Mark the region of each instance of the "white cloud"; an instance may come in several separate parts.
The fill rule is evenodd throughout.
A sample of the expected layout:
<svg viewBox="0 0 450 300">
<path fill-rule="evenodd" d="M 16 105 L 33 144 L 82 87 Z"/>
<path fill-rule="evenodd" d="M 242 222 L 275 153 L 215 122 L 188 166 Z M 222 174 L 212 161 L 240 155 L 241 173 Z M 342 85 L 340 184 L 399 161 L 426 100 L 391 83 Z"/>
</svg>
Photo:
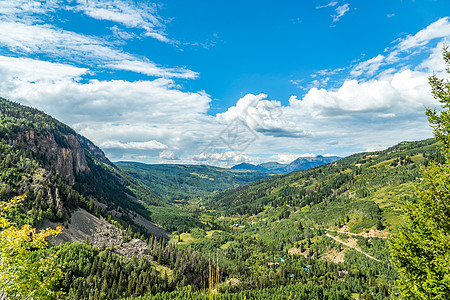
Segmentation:
<svg viewBox="0 0 450 300">
<path fill-rule="evenodd" d="M 168 79 L 159 79 L 151 81 L 140 81 L 132 82 L 120 80 L 103 81 L 92 80 L 87 83 L 77 82 L 77 78 L 70 78 L 70 74 L 60 80 L 45 80 L 45 74 L 44 79 L 31 81 L 25 76 L 33 71 L 14 73 L 14 70 L 9 68 L 12 64 L 3 63 L 0 73 L 5 76 L 0 85 L 9 85 L 2 91 L 13 98 L 34 103 L 47 108 L 47 111 L 58 117 L 63 117 L 72 124 L 88 121 L 92 122 L 109 120 L 119 122 L 127 122 L 152 120 L 169 123 L 177 119 L 181 121 L 196 117 L 198 113 L 205 113 L 209 107 L 210 97 L 203 92 L 193 93 L 185 93 L 173 88 L 173 81 Z M 58 64 L 54 69 L 60 69 L 58 73 L 68 72 Z M 77 77 L 83 70 L 76 69 L 71 71 Z M 58 107 L 52 104 L 58 102 Z"/>
<path fill-rule="evenodd" d="M 336 13 L 337 14 L 333 15 L 332 14 L 333 22 L 336 22 L 350 10 L 349 5 L 347 2 L 346 4 L 339 6 L 336 9 Z"/>
<path fill-rule="evenodd" d="M 225 167 L 232 167 L 232 166 L 242 162 L 247 162 L 251 163 L 255 162 L 255 159 L 247 155 L 246 155 L 232 151 L 226 151 L 218 153 L 209 153 L 211 154 L 202 153 L 193 156 L 194 161 L 199 162 L 205 164 L 217 165 Z"/>
<path fill-rule="evenodd" d="M 88 0 L 77 0 L 78 4 L 73 9 L 81 12 L 95 19 L 111 21 L 125 26 L 129 28 L 136 28 L 143 29 L 146 35 L 167 43 L 172 43 L 176 42 L 168 38 L 165 33 L 165 22 L 161 16 L 160 17 L 157 11 L 157 4 L 142 2 L 137 5 L 130 1 L 112 0 Z"/>
<path fill-rule="evenodd" d="M 174 152 L 169 150 L 164 150 L 159 153 L 159 157 L 160 159 L 169 160 L 176 160 L 177 158 L 175 156 Z"/>
<path fill-rule="evenodd" d="M 338 4 L 337 1 L 332 1 L 328 3 L 328 4 L 316 6 L 316 9 L 320 9 L 323 8 L 336 6 Z"/>
<path fill-rule="evenodd" d="M 398 51 L 405 52 L 415 48 L 419 48 L 424 46 L 434 39 L 450 36 L 450 17 L 445 17 L 431 24 L 414 35 L 410 35 L 405 38 L 396 46 L 392 56 L 394 58 Z"/>
<path fill-rule="evenodd" d="M 29 59 L 0 56 L 0 96 L 39 108 L 60 120 L 74 127 L 77 131 L 91 139 L 96 143 L 110 149 L 106 151 L 114 161 L 121 159 L 126 150 L 156 148 L 158 144 L 139 142 L 155 140 L 170 147 L 177 158 L 183 150 L 175 150 L 190 148 L 194 153 L 198 143 L 219 126 L 210 124 L 212 117 L 206 115 L 211 99 L 205 92 L 194 93 L 177 90 L 173 80 L 165 79 L 132 82 L 120 80 L 101 81 L 97 80 L 83 81 L 83 77 L 90 72 L 87 69 Z"/>
<path fill-rule="evenodd" d="M 13 100 L 37 107 L 67 123 L 102 147 L 112 160 L 137 160 L 148 162 L 179 159 L 183 163 L 205 163 L 224 166 L 230 166 L 240 162 L 257 162 L 261 154 L 278 155 L 278 161 L 293 160 L 294 153 L 305 152 L 325 153 L 330 151 L 337 152 L 349 147 L 382 148 L 404 139 L 427 137 L 430 133 L 423 111 L 423 105 L 432 106 L 437 103 L 430 95 L 427 80 L 428 73 L 408 69 L 383 78 L 360 82 L 354 80 L 346 81 L 337 90 L 311 89 L 303 98 L 291 97 L 287 106 L 283 106 L 279 101 L 271 100 L 264 94 L 256 95 L 248 94 L 237 101 L 236 105 L 215 117 L 206 115 L 211 98 L 203 92 L 187 93 L 174 89 L 174 81 L 166 79 L 133 82 L 92 80 L 87 82 L 80 81 L 89 70 L 62 64 L 55 64 L 28 59 L 0 57 L 0 94 Z M 243 152 L 233 151 L 224 143 L 218 145 L 211 153 L 201 152 L 208 143 L 220 140 L 219 134 L 235 120 L 242 120 L 257 136 Z M 35 72 L 36 68 L 45 72 Z"/>
<path fill-rule="evenodd" d="M 159 40 L 163 42 L 177 44 L 178 42 L 169 38 L 165 32 L 165 24 L 168 22 L 162 18 L 158 12 L 158 7 L 155 3 L 141 2 L 136 4 L 131 1 L 123 0 L 77 0 L 75 1 L 55 0 L 33 1 L 25 0 L 5 0 L 0 2 L 0 19 L 4 21 L 17 21 L 31 25 L 41 22 L 45 22 L 50 14 L 54 14 L 55 11 L 62 11 L 67 10 L 76 12 L 80 12 L 94 19 L 112 22 L 130 28 L 140 29 L 144 31 L 144 36 L 148 36 Z M 123 34 L 118 37 L 127 37 Z"/>
<path fill-rule="evenodd" d="M 283 153 L 279 154 L 273 155 L 269 158 L 270 161 L 274 161 L 283 164 L 288 164 L 290 163 L 299 157 L 300 157 L 300 155 L 291 153 Z"/>
<path fill-rule="evenodd" d="M 107 149 L 128 149 L 149 150 L 162 149 L 166 149 L 169 147 L 168 146 L 162 143 L 155 140 L 150 140 L 152 141 L 138 142 L 129 142 L 123 143 L 119 141 L 107 141 L 100 143 L 100 147 Z"/>
<path fill-rule="evenodd" d="M 299 79 L 295 80 L 290 80 L 291 83 L 296 86 L 300 87 L 301 84 L 303 80 L 302 79 Z"/>
<path fill-rule="evenodd" d="M 326 86 L 333 76 L 337 74 L 341 77 L 344 72 L 349 69 L 350 71 L 349 75 L 352 77 L 376 78 L 381 79 L 406 69 L 412 69 L 411 65 L 418 65 L 412 60 L 420 53 L 425 54 L 430 53 L 432 54 L 415 68 L 420 71 L 431 72 L 442 72 L 445 68 L 441 55 L 441 50 L 446 43 L 450 40 L 450 17 L 440 19 L 413 35 L 395 41 L 393 46 L 385 50 L 385 55 L 379 54 L 369 59 L 361 61 L 347 68 L 339 68 L 332 70 L 321 70 L 311 75 L 314 79 L 308 87 L 313 87 Z M 438 41 L 437 46 L 432 41 Z"/>
<path fill-rule="evenodd" d="M 0 2 L 0 19 L 2 20 L 15 21 L 19 20 L 28 23 L 32 23 L 40 19 L 40 17 L 48 14 L 53 12 L 58 6 L 60 4 L 58 0 L 37 1 L 25 0 L 4 0 Z"/>
<path fill-rule="evenodd" d="M 306 94 L 302 100 L 294 98 L 290 99 L 290 105 L 298 110 L 310 112 L 312 116 L 321 117 L 329 117 L 351 113 L 364 113 L 385 112 L 402 114 L 406 112 L 411 113 L 415 113 L 425 105 L 433 105 L 435 102 L 430 94 L 427 78 L 428 74 L 412 71 L 408 69 L 383 80 L 371 80 L 367 82 L 359 82 L 355 80 L 345 81 L 337 91 L 313 88 Z"/>
<path fill-rule="evenodd" d="M 68 61 L 84 64 L 98 65 L 118 69 L 142 73 L 148 75 L 162 77 L 196 78 L 198 74 L 192 71 L 181 68 L 174 69 L 159 67 L 154 63 L 144 58 L 139 58 L 133 55 L 113 48 L 105 45 L 105 42 L 99 39 L 56 28 L 49 25 L 29 25 L 17 22 L 8 22 L 0 21 L 0 45 L 7 47 L 13 52 L 22 54 L 37 53 L 42 53 L 57 57 L 63 58 Z"/>
<path fill-rule="evenodd" d="M 154 156 L 164 159 L 180 158 L 184 162 L 188 162 L 195 154 L 197 159 L 194 163 L 212 163 L 218 165 L 233 164 L 244 161 L 250 162 L 261 153 L 274 153 L 300 149 L 323 153 L 330 149 L 322 149 L 324 140 L 337 140 L 335 147 L 358 142 L 367 147 L 385 140 L 387 146 L 393 140 L 428 132 L 422 106 L 432 106 L 436 104 L 430 95 L 427 80 L 428 73 L 406 70 L 384 78 L 361 82 L 354 80 L 346 81 L 338 90 L 312 89 L 301 99 L 292 96 L 288 106 L 282 106 L 279 101 L 268 100 L 265 94 L 256 95 L 248 94 L 237 101 L 236 105 L 216 117 L 206 116 L 211 98 L 202 92 L 186 93 L 173 88 L 173 81 L 166 79 L 133 82 L 121 81 L 104 81 L 92 80 L 86 84 L 79 80 L 88 70 L 60 64 L 54 64 L 26 59 L 12 59 L 0 57 L 0 92 L 11 99 L 38 107 L 76 128 L 79 132 L 106 149 L 106 153 L 114 160 L 147 155 L 149 162 Z M 202 143 L 220 140 L 219 133 L 235 120 L 242 120 L 257 137 L 244 152 L 233 151 L 225 144 L 220 144 L 216 152 L 210 155 L 202 154 Z M 43 73 L 32 72 L 36 68 L 45 68 Z M 37 74 L 52 74 L 40 79 Z M 140 153 L 159 149 L 164 151 Z"/>
<path fill-rule="evenodd" d="M 438 61 L 442 44 L 432 48 L 425 43 L 426 53 L 431 55 L 415 67 L 397 69 L 395 64 L 388 70 L 379 66 L 389 54 L 381 55 L 360 64 L 358 68 L 344 68 L 354 72 L 364 72 L 369 75 L 367 81 L 356 81 L 350 76 L 334 88 L 312 88 L 302 97 L 291 96 L 288 105 L 282 105 L 281 101 L 272 100 L 265 94 L 247 94 L 224 112 L 213 116 L 207 115 L 211 99 L 204 91 L 188 93 L 179 90 L 174 80 L 164 78 L 131 82 L 123 80 L 86 80 L 93 75 L 89 67 L 82 68 L 66 64 L 59 64 L 24 58 L 0 57 L 0 95 L 38 108 L 67 123 L 105 149 L 111 160 L 136 159 L 147 162 L 179 159 L 181 163 L 209 163 L 219 165 L 232 165 L 243 161 L 256 162 L 262 154 L 267 159 L 278 156 L 280 162 L 292 158 L 295 153 L 323 153 L 332 152 L 344 155 L 356 149 L 381 149 L 403 140 L 431 137 L 431 132 L 424 114 L 424 106 L 435 106 L 438 102 L 431 97 L 427 77 L 436 66 L 443 66 Z M 137 72 L 144 72 L 134 58 L 129 60 L 129 55 L 120 51 L 112 52 L 114 60 L 108 60 L 102 56 L 103 51 L 111 50 L 100 41 L 84 36 L 70 34 L 45 25 L 33 26 L 22 24 L 22 30 L 12 28 L 19 37 L 9 32 L 0 37 L 0 43 L 4 43 L 19 53 L 33 52 L 50 53 L 56 52 L 58 46 L 46 44 L 73 37 L 79 41 L 67 41 L 71 53 L 78 53 L 77 45 L 86 41 L 92 60 L 101 61 L 110 67 L 120 63 Z M 223 141 L 220 145 L 221 135 L 237 120 L 245 125 L 247 136 L 254 137 L 242 152 L 233 150 Z M 316 80 L 322 80 L 320 76 L 330 77 L 335 70 L 323 70 L 318 73 Z M 210 142 L 214 144 L 213 153 L 201 152 Z M 163 72 L 175 72 L 171 68 Z"/>
<path fill-rule="evenodd" d="M 235 106 L 231 107 L 225 112 L 217 115 L 217 119 L 231 122 L 236 119 L 239 119 L 243 121 L 252 129 L 263 134 L 278 137 L 301 137 L 310 134 L 297 126 L 294 122 L 290 122 L 282 118 L 281 115 L 283 110 L 280 102 L 273 100 L 266 100 L 267 95 L 263 94 L 256 95 L 248 94 L 247 95 L 238 100 Z"/>
<path fill-rule="evenodd" d="M 449 37 L 438 43 L 437 47 L 431 50 L 431 52 L 430 56 L 419 64 L 416 68 L 416 70 L 423 71 L 429 73 L 434 73 L 438 76 L 441 76 L 445 74 L 445 71 L 447 67 L 445 64 L 444 60 L 442 58 L 442 50 L 445 46 L 449 44 L 450 38 L 450 37 Z"/>
<path fill-rule="evenodd" d="M 77 81 L 84 75 L 88 73 L 88 69 L 84 68 L 81 68 L 65 64 L 53 63 L 25 58 L 19 58 L 0 56 L 0 70 L 2 78 L 7 78 L 11 80 L 11 84 L 15 82 L 16 80 L 29 82 L 34 81 L 63 81 L 67 79 Z M 3 84 L 7 84 L 7 82 L 3 82 Z"/>
<path fill-rule="evenodd" d="M 371 59 L 362 62 L 356 65 L 351 71 L 351 75 L 356 77 L 362 75 L 363 73 L 368 76 L 372 76 L 377 72 L 384 61 L 384 56 L 380 54 L 375 57 Z"/>
<path fill-rule="evenodd" d="M 269 159 L 269 161 L 274 161 L 283 164 L 288 164 L 299 158 L 304 158 L 317 157 L 318 155 L 319 154 L 311 153 L 304 153 L 300 154 L 292 153 L 278 153 L 280 154 L 272 155 Z M 322 156 L 327 157 L 333 156 L 337 156 L 339 155 L 329 154 L 321 154 Z"/>
<path fill-rule="evenodd" d="M 120 27 L 116 26 L 116 25 L 109 28 L 112 31 L 113 35 L 120 39 L 124 40 L 128 40 L 136 38 L 136 35 L 133 33 L 128 32 L 119 28 Z"/>
<path fill-rule="evenodd" d="M 163 68 L 157 67 L 154 63 L 146 61 L 138 60 L 130 60 L 124 59 L 124 60 L 113 62 L 104 66 L 112 69 L 125 70 L 152 76 L 169 77 L 173 77 L 193 79 L 197 77 L 198 73 L 188 70 L 184 68 Z"/>
</svg>

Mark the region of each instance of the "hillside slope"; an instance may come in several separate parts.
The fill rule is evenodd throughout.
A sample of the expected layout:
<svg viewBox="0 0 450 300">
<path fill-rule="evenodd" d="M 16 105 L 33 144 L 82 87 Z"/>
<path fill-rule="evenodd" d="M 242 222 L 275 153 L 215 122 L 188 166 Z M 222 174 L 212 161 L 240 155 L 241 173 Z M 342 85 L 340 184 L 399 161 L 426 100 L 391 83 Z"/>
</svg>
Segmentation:
<svg viewBox="0 0 450 300">
<path fill-rule="evenodd" d="M 268 207 L 289 207 L 294 211 L 298 209 L 303 211 L 306 217 L 321 226 L 334 226 L 347 224 L 356 232 L 376 226 L 381 227 L 387 226 L 392 229 L 401 221 L 401 210 L 405 202 L 415 198 L 415 186 L 420 180 L 419 167 L 428 164 L 430 160 L 442 160 L 434 138 L 422 141 L 416 142 L 404 142 L 383 151 L 371 152 L 355 154 L 330 164 L 303 171 L 299 171 L 283 175 L 266 178 L 251 184 L 211 195 L 205 202 L 206 207 L 224 216 L 241 215 L 252 215 L 262 212 Z"/>
<path fill-rule="evenodd" d="M 197 223 L 190 214 L 179 210 L 169 204 L 150 189 L 123 173 L 105 157 L 104 153 L 89 140 L 76 133 L 73 129 L 36 109 L 28 107 L 0 98 L 0 196 L 4 199 L 25 193 L 27 199 L 22 208 L 17 210 L 14 217 L 20 223 L 28 223 L 39 226 L 45 219 L 62 222 L 69 219 L 70 212 L 79 207 L 84 208 L 97 215 L 108 215 L 121 219 L 123 224 L 130 224 L 140 230 L 145 232 L 142 226 L 133 222 L 131 216 L 137 213 L 170 230 L 183 226 L 191 226 Z"/>
<path fill-rule="evenodd" d="M 192 198 L 204 196 L 210 193 L 224 190 L 253 182 L 268 176 L 267 174 L 261 172 L 249 170 L 233 170 L 204 165 L 147 164 L 131 162 L 116 162 L 116 166 L 125 173 L 151 189 L 160 197 L 168 201 L 180 201 Z"/>
</svg>

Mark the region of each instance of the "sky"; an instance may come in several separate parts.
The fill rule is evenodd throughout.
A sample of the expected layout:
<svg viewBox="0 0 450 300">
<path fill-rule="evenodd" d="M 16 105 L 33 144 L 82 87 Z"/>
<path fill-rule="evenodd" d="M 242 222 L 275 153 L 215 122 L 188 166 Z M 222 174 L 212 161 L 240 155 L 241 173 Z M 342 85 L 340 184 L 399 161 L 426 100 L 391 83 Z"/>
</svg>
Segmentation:
<svg viewBox="0 0 450 300">
<path fill-rule="evenodd" d="M 425 115 L 425 107 L 439 107 L 439 102 L 431 96 L 428 78 L 431 74 L 448 78 L 442 58 L 442 48 L 450 43 L 450 0 L 414 0 L 346 1 L 341 0 L 275 1 L 184 1 L 178 0 L 154 2 L 123 0 L 50 0 L 46 1 L 0 0 L 0 97 L 38 108 L 67 124 L 99 146 L 112 161 L 137 161 L 147 163 L 204 164 L 228 167 L 241 162 L 258 163 L 273 161 L 288 163 L 300 156 L 317 155 L 346 156 L 357 152 L 381 150 L 400 142 L 433 137 Z"/>
</svg>

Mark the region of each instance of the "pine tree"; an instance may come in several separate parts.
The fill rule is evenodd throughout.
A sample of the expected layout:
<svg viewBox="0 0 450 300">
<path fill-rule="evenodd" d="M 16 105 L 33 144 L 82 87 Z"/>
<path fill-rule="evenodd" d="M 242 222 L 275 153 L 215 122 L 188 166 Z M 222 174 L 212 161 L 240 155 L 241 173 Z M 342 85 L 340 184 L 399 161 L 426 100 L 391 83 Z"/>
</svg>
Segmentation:
<svg viewBox="0 0 450 300">
<path fill-rule="evenodd" d="M 442 104 L 442 110 L 428 109 L 426 113 L 433 129 L 436 139 L 443 144 L 442 149 L 447 161 L 443 164 L 431 163 L 422 172 L 425 184 L 420 192 L 418 204 L 411 203 L 406 206 L 405 214 L 406 218 L 406 225 L 391 242 L 391 249 L 393 260 L 400 274 L 399 288 L 405 299 L 447 299 L 450 294 L 450 154 L 450 80 L 440 79 L 434 75 L 429 78 L 433 96 Z M 445 63 L 449 66 L 446 72 L 450 74 L 450 53 L 446 47 L 443 51 Z"/>
</svg>

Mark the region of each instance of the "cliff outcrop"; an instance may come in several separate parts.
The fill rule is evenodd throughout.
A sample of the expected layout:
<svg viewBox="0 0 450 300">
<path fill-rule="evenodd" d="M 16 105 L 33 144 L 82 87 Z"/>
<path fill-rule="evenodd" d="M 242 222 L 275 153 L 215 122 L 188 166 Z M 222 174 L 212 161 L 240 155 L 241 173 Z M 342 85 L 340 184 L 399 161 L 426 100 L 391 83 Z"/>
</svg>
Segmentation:
<svg viewBox="0 0 450 300">
<path fill-rule="evenodd" d="M 83 173 L 90 172 L 87 162 L 84 148 L 82 146 L 77 136 L 70 133 L 66 134 L 47 132 L 41 134 L 32 129 L 27 131 L 19 133 L 17 140 L 22 146 L 30 151 L 35 157 L 44 162 L 46 166 L 68 182 L 72 186 L 75 182 L 75 176 Z"/>
</svg>

